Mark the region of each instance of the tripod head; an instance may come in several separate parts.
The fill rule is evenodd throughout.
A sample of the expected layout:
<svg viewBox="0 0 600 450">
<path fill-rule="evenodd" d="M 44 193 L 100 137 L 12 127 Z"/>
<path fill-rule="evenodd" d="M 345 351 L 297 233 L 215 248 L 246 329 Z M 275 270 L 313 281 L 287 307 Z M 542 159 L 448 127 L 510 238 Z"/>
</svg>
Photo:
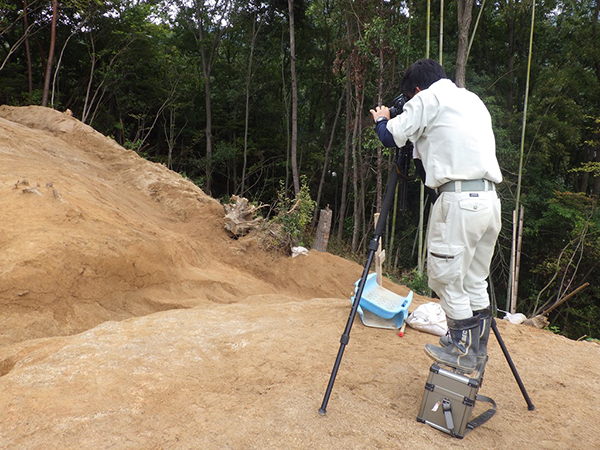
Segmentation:
<svg viewBox="0 0 600 450">
<path fill-rule="evenodd" d="M 413 146 L 412 142 L 408 141 L 402 148 L 396 147 L 395 164 L 397 173 L 403 177 L 407 179 L 409 173 L 411 160 L 413 159 Z"/>
<path fill-rule="evenodd" d="M 433 189 L 425 185 L 426 179 L 426 174 L 421 160 L 413 158 L 413 143 L 407 140 L 407 144 L 401 148 L 397 148 L 395 162 L 396 170 L 402 182 L 402 196 L 401 211 L 406 211 L 406 193 L 407 183 L 410 178 L 408 175 L 410 168 L 410 162 L 414 160 L 415 168 L 415 174 L 420 178 L 424 185 L 425 192 L 430 202 L 434 204 L 438 196 L 437 192 Z"/>
<path fill-rule="evenodd" d="M 409 177 L 410 165 L 413 158 L 413 146 L 412 142 L 408 141 L 402 148 L 396 147 L 396 152 L 394 164 L 395 164 L 395 169 L 399 176 L 401 183 L 401 198 L 400 211 L 406 211 L 407 207 L 407 192 Z"/>
</svg>

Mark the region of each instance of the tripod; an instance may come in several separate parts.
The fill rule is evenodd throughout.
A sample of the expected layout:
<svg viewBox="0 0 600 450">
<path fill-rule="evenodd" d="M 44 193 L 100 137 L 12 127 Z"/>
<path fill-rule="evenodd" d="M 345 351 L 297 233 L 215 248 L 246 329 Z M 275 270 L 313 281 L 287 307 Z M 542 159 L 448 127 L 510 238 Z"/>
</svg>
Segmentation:
<svg viewBox="0 0 600 450">
<path fill-rule="evenodd" d="M 405 206 L 407 176 L 412 155 L 412 143 L 401 148 L 397 148 L 393 169 L 390 174 L 378 222 L 372 238 L 369 242 L 367 259 L 344 331 L 340 340 L 340 346 L 338 352 L 319 413 L 324 416 L 341 362 L 345 348 L 348 343 L 352 327 L 375 254 L 379 246 L 379 241 L 386 226 L 388 214 L 393 202 L 395 190 L 401 176 L 403 180 L 402 210 Z M 498 330 L 494 319 L 492 319 L 491 326 L 506 358 L 530 410 L 536 409 L 530 399 Z"/>
<path fill-rule="evenodd" d="M 378 249 L 379 245 L 379 240 L 382 235 L 386 225 L 389 211 L 394 199 L 395 189 L 401 174 L 406 182 L 410 160 L 409 152 L 412 150 L 412 145 L 407 145 L 401 149 L 397 148 L 394 166 L 390 174 L 379 218 L 372 238 L 369 243 L 369 251 L 366 263 L 362 274 L 351 310 L 350 314 L 340 341 L 340 346 L 327 388 L 319 413 L 323 415 L 326 414 L 326 409 L 342 358 L 345 348 L 348 343 L 351 330 L 365 286 L 369 272 L 375 253 Z M 406 186 L 403 186 L 402 200 L 404 203 L 406 196 Z"/>
<path fill-rule="evenodd" d="M 498 330 L 495 318 L 492 317 L 491 323 L 491 327 L 501 348 L 504 355 L 516 381 L 527 404 L 529 412 L 535 410 L 535 407 L 532 402 L 520 377 L 510 355 L 506 346 Z"/>
</svg>

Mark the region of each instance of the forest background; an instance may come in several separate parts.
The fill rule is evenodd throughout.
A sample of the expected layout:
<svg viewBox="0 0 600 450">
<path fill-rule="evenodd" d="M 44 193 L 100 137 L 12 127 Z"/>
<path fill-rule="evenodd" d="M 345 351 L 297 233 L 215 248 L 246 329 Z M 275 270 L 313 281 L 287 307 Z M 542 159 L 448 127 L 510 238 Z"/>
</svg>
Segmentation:
<svg viewBox="0 0 600 450">
<path fill-rule="evenodd" d="M 600 188 L 600 37 L 598 29 L 599 0 L 497 1 L 298 0 L 252 1 L 226 0 L 121 0 L 102 2 L 95 0 L 0 0 L 0 104 L 45 106 L 70 112 L 77 118 L 151 161 L 159 162 L 189 178 L 209 194 L 225 203 L 235 194 L 252 200 L 266 218 L 285 215 L 297 199 L 310 197 L 310 223 L 297 242 L 309 246 L 321 209 L 329 207 L 333 214 L 329 251 L 363 262 L 376 213 L 380 210 L 389 171 L 393 168 L 396 150 L 380 147 L 368 111 L 377 104 L 390 104 L 398 94 L 401 75 L 412 61 L 428 56 L 441 62 L 451 78 L 479 95 L 491 111 L 504 181 L 499 187 L 504 224 L 489 278 L 497 308 L 508 311 L 516 249 L 520 247 L 517 310 L 530 317 L 546 312 L 552 330 L 574 339 L 600 339 L 600 215 L 596 207 Z M 399 197 L 382 241 L 387 251 L 386 272 L 421 293 L 427 293 L 422 244 L 429 204 L 411 170 L 407 182 L 400 184 Z M 513 211 L 524 210 L 520 244 L 513 230 Z"/>
</svg>

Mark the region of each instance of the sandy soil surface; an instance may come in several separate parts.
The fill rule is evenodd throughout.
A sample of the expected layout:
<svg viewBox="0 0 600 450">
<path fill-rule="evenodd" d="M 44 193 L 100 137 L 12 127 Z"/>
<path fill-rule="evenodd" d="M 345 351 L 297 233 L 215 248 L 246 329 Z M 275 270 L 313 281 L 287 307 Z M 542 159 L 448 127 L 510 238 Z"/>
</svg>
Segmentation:
<svg viewBox="0 0 600 450">
<path fill-rule="evenodd" d="M 499 410 L 490 421 L 458 440 L 416 420 L 431 362 L 422 351 L 425 343 L 438 341 L 436 336 L 408 328 L 402 338 L 393 330 L 365 327 L 357 317 L 324 417 L 318 413 L 350 310 L 349 297 L 363 267 L 332 255 L 315 252 L 295 258 L 263 252 L 252 236 L 233 241 L 223 229 L 223 207 L 187 180 L 161 166 L 144 160 L 68 115 L 42 107 L 0 108 L 0 449 L 388 449 L 401 448 L 432 449 L 599 449 L 598 422 L 600 415 L 600 345 L 573 341 L 548 332 L 499 320 L 497 324 L 536 408 L 529 411 L 497 342 L 491 337 L 488 363 L 481 394 L 494 398 Z M 386 288 L 403 296 L 409 289 L 386 281 Z M 431 299 L 416 296 L 410 310 Z M 486 405 L 478 401 L 475 412 Z"/>
</svg>

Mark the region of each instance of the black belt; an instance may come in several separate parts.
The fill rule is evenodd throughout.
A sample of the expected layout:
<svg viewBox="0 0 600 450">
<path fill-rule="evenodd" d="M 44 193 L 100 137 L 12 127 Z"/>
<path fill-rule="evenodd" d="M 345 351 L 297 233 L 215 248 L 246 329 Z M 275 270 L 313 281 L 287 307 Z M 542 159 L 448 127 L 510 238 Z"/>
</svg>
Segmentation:
<svg viewBox="0 0 600 450">
<path fill-rule="evenodd" d="M 443 192 L 484 191 L 488 191 L 495 190 L 495 184 L 487 179 L 480 179 L 476 180 L 463 180 L 451 181 L 442 185 L 437 189 L 439 193 Z"/>
</svg>

